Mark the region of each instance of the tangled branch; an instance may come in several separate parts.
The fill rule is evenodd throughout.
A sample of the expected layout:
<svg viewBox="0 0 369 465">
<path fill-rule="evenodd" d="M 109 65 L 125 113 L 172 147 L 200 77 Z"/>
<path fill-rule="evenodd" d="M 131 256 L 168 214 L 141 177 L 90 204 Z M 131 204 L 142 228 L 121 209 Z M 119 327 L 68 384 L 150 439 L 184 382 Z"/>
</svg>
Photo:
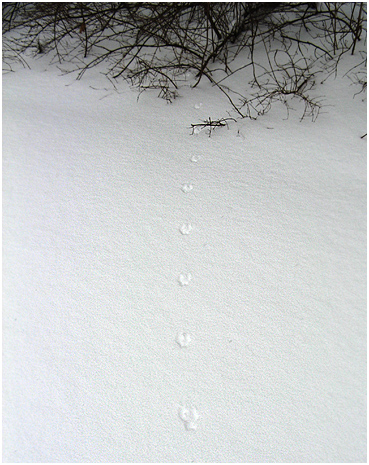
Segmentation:
<svg viewBox="0 0 369 465">
<path fill-rule="evenodd" d="M 28 57 L 48 54 L 64 73 L 76 73 L 79 80 L 88 70 L 101 65 L 109 80 L 124 79 L 141 91 L 156 89 L 160 97 L 171 103 L 178 95 L 181 85 L 197 86 L 205 79 L 223 94 L 238 117 L 256 118 L 266 113 L 275 101 L 282 101 L 288 109 L 292 98 L 303 103 L 302 117 L 316 119 L 322 104 L 322 100 L 312 97 L 320 72 L 336 73 L 339 62 L 344 54 L 366 53 L 365 47 L 360 46 L 366 41 L 366 3 L 306 3 L 216 2 L 195 3 L 189 2 L 167 3 L 111 2 L 55 3 L 6 3 L 2 4 L 3 16 L 3 62 L 5 71 L 14 71 L 18 65 L 28 66 Z M 352 76 L 366 83 L 366 58 Z"/>
<path fill-rule="evenodd" d="M 212 120 L 210 116 L 207 120 L 202 121 L 204 122 L 193 124 L 191 124 L 192 134 L 197 134 L 206 128 L 209 136 L 210 137 L 213 131 L 217 128 L 224 127 L 224 126 L 228 127 L 228 122 L 232 121 L 234 122 L 238 121 L 236 119 L 231 117 L 227 118 L 221 118 L 217 120 Z"/>
</svg>

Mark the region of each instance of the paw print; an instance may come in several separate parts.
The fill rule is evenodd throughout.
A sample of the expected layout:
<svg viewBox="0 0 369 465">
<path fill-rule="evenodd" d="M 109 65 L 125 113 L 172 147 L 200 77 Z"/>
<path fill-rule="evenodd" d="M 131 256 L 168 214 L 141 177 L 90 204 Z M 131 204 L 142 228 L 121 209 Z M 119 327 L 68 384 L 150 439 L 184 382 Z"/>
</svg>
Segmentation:
<svg viewBox="0 0 369 465">
<path fill-rule="evenodd" d="M 197 407 L 184 405 L 179 407 L 178 414 L 180 418 L 184 424 L 186 430 L 190 431 L 191 430 L 196 430 L 197 428 L 197 421 L 199 420 L 200 416 L 196 408 Z"/>
<path fill-rule="evenodd" d="M 177 343 L 181 348 L 188 347 L 191 342 L 191 337 L 189 333 L 184 332 L 180 332 L 177 334 L 176 341 Z"/>
<path fill-rule="evenodd" d="M 182 235 L 186 235 L 190 234 L 190 233 L 192 229 L 192 225 L 189 223 L 185 223 L 179 229 Z"/>
<path fill-rule="evenodd" d="M 189 273 L 185 274 L 181 273 L 178 279 L 179 284 L 182 286 L 188 286 L 190 282 L 192 279 L 192 275 Z"/>
<path fill-rule="evenodd" d="M 193 188 L 193 185 L 191 184 L 184 184 L 181 189 L 182 189 L 183 192 L 186 193 L 190 192 Z"/>
</svg>

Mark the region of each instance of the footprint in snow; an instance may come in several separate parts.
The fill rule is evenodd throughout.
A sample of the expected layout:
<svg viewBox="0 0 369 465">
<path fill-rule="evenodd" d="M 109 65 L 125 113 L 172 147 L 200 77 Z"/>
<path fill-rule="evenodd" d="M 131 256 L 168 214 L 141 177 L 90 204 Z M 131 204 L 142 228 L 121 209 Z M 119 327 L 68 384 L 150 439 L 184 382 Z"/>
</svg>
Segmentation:
<svg viewBox="0 0 369 465">
<path fill-rule="evenodd" d="M 199 127 L 194 127 L 193 129 L 193 133 L 194 135 L 198 135 L 204 128 L 202 128 L 198 126 Z"/>
<path fill-rule="evenodd" d="M 188 184 L 183 184 L 182 188 L 181 188 L 184 193 L 188 193 L 189 192 L 193 189 L 193 185 L 191 184 L 186 183 Z"/>
<path fill-rule="evenodd" d="M 179 407 L 178 414 L 180 418 L 184 424 L 185 427 L 188 431 L 197 429 L 197 421 L 199 420 L 200 416 L 196 408 L 197 407 L 184 405 Z"/>
<path fill-rule="evenodd" d="M 177 334 L 176 339 L 177 344 L 182 348 L 188 347 L 191 342 L 191 337 L 189 333 L 183 332 L 181 332 Z"/>
<path fill-rule="evenodd" d="M 184 274 L 185 273 L 181 273 L 178 279 L 178 281 L 181 286 L 185 286 L 189 285 L 189 284 L 192 279 L 192 275 L 190 273 Z"/>
<path fill-rule="evenodd" d="M 190 233 L 192 229 L 192 225 L 188 223 L 184 223 L 179 229 L 182 235 L 186 235 L 190 234 Z"/>
</svg>

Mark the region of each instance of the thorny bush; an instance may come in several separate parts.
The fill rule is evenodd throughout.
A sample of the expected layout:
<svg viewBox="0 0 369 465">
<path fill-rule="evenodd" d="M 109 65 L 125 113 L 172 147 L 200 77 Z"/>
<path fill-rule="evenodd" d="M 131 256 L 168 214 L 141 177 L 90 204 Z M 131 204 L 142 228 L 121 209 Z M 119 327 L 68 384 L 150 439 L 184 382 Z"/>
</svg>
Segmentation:
<svg viewBox="0 0 369 465">
<path fill-rule="evenodd" d="M 104 72 L 113 84 L 120 78 L 127 80 L 141 91 L 153 89 L 159 90 L 159 95 L 170 102 L 178 96 L 180 86 L 187 83 L 196 88 L 203 79 L 207 80 L 224 95 L 236 116 L 253 118 L 266 113 L 274 101 L 282 101 L 289 109 L 291 97 L 303 102 L 302 118 L 308 116 L 315 120 L 322 105 L 321 101 L 312 95 L 320 72 L 336 73 L 339 62 L 344 54 L 357 54 L 359 58 L 349 77 L 366 89 L 366 3 L 262 3 L 258 2 L 178 3 L 97 2 L 93 3 L 3 3 L 3 62 L 5 71 L 13 71 L 19 63 L 26 67 L 28 55 L 49 54 L 64 72 L 76 72 L 79 80 L 87 70 L 101 64 Z M 233 79 L 243 71 L 242 79 Z"/>
</svg>

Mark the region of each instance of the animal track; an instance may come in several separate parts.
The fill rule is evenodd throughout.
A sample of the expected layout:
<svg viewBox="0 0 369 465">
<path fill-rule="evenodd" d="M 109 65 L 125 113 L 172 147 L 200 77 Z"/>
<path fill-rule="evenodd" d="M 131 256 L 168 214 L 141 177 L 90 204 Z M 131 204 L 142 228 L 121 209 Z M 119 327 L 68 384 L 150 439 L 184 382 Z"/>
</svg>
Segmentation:
<svg viewBox="0 0 369 465">
<path fill-rule="evenodd" d="M 182 225 L 179 230 L 180 230 L 181 234 L 186 235 L 188 235 L 192 229 L 192 225 L 190 223 L 186 223 Z"/>
<path fill-rule="evenodd" d="M 189 273 L 185 274 L 181 273 L 178 279 L 178 281 L 181 286 L 185 286 L 189 285 L 189 284 L 192 279 L 192 275 Z"/>
<path fill-rule="evenodd" d="M 178 412 L 178 414 L 180 418 L 184 424 L 186 430 L 196 430 L 197 428 L 197 421 L 199 420 L 200 416 L 196 408 L 197 407 L 190 406 L 184 405 L 186 406 L 180 406 Z"/>
<path fill-rule="evenodd" d="M 191 342 L 191 337 L 189 333 L 183 332 L 177 333 L 176 340 L 177 343 L 181 348 L 188 347 Z"/>
<path fill-rule="evenodd" d="M 187 431 L 196 431 L 198 426 L 197 423 L 200 417 L 197 409 L 192 404 L 179 405 L 178 415 Z M 175 341 L 181 349 L 188 347 L 190 344 L 192 339 L 189 333 L 181 331 L 177 333 Z M 192 278 L 191 273 L 181 273 L 178 278 L 178 283 L 182 286 L 188 286 Z M 182 235 L 188 235 L 194 227 L 189 223 L 185 223 L 178 229 Z M 182 192 L 187 193 L 193 189 L 193 185 L 189 183 L 184 183 L 181 188 Z M 196 163 L 202 158 L 198 155 L 193 155 L 190 159 L 191 162 Z M 202 128 L 195 127 L 193 131 L 194 134 L 198 134 Z M 201 103 L 194 106 L 197 110 L 203 105 Z"/>
<path fill-rule="evenodd" d="M 190 192 L 193 188 L 193 185 L 191 184 L 183 184 L 182 189 L 183 192 L 186 193 Z"/>
</svg>

